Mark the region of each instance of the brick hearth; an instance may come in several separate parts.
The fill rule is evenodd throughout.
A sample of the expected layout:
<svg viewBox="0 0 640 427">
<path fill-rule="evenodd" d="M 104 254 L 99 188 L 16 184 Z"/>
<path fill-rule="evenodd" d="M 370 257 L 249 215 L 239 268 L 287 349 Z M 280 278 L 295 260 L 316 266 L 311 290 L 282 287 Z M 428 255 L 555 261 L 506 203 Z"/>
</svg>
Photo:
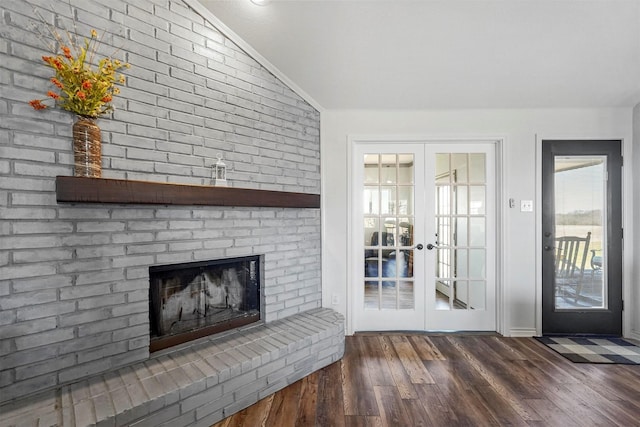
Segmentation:
<svg viewBox="0 0 640 427">
<path fill-rule="evenodd" d="M 208 426 L 256 402 L 266 396 L 341 358 L 344 351 L 344 322 L 342 316 L 329 309 L 316 309 L 264 325 L 248 327 L 155 355 L 147 361 L 139 363 L 68 385 L 43 395 L 14 402 L 1 407 L 2 419 L 0 425 L 66 426 L 71 427 L 96 426 Z"/>
</svg>

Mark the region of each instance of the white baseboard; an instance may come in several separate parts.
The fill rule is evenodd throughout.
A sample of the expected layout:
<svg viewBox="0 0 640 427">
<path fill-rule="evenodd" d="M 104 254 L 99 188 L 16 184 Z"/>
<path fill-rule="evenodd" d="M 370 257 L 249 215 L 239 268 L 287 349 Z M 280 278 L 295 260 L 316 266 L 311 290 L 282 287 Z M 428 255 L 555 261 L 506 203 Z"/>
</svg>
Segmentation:
<svg viewBox="0 0 640 427">
<path fill-rule="evenodd" d="M 637 331 L 633 330 L 635 331 L 631 331 L 623 338 L 627 338 L 634 339 L 640 341 L 640 331 Z"/>
<path fill-rule="evenodd" d="M 537 336 L 537 332 L 535 328 L 512 328 L 509 332 L 509 336 L 512 337 L 532 337 Z"/>
</svg>

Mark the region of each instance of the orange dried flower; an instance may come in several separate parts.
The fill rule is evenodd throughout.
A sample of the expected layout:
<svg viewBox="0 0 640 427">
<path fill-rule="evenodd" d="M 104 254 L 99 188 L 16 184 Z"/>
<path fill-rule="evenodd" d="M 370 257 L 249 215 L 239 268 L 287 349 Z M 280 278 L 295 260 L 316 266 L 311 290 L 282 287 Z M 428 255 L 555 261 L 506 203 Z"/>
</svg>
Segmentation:
<svg viewBox="0 0 640 427">
<path fill-rule="evenodd" d="M 61 89 L 64 87 L 63 85 L 57 78 L 53 77 L 50 80 L 54 85 Z"/>
<path fill-rule="evenodd" d="M 73 57 L 71 53 L 71 49 L 70 48 L 66 46 L 62 46 L 61 49 L 62 50 L 64 54 L 67 59 L 72 59 Z"/>
<path fill-rule="evenodd" d="M 87 80 L 84 80 L 82 84 L 82 88 L 87 90 L 91 89 L 92 85 L 91 81 Z"/>
<path fill-rule="evenodd" d="M 86 99 L 86 95 L 85 92 L 81 91 L 78 91 L 76 94 L 77 98 L 81 100 L 85 100 Z"/>
<path fill-rule="evenodd" d="M 112 96 L 110 95 L 106 95 L 100 100 L 103 102 L 107 103 L 112 101 Z"/>
<path fill-rule="evenodd" d="M 51 59 L 53 60 L 49 62 L 52 62 L 54 67 L 59 70 L 61 70 L 63 69 L 63 65 L 61 61 L 60 60 L 56 58 L 57 59 Z"/>
<path fill-rule="evenodd" d="M 42 110 L 47 108 L 47 106 L 42 103 L 41 100 L 32 100 L 28 103 L 36 110 Z"/>
<path fill-rule="evenodd" d="M 46 95 L 54 99 L 60 99 L 60 95 L 52 91 L 48 91 Z"/>
</svg>

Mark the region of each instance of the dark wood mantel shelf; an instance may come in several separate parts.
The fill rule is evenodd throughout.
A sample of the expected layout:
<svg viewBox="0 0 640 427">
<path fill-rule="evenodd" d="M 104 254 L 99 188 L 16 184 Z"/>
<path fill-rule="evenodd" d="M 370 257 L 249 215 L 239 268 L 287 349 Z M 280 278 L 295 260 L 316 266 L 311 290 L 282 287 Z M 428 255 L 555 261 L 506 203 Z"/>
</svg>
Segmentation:
<svg viewBox="0 0 640 427">
<path fill-rule="evenodd" d="M 56 193 L 58 202 L 83 203 L 147 204 L 174 205 L 198 205 L 252 207 L 313 208 L 320 208 L 320 195 L 314 194 L 238 188 L 178 184 L 142 181 L 96 178 L 56 176 Z"/>
</svg>

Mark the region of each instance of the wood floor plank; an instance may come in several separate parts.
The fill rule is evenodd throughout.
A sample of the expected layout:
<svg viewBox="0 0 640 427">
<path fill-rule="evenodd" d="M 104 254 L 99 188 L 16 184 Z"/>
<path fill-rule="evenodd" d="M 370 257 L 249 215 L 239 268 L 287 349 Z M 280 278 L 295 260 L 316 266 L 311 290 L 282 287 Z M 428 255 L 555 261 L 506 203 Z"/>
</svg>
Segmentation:
<svg viewBox="0 0 640 427">
<path fill-rule="evenodd" d="M 470 352 L 459 344 L 460 337 L 434 337 L 433 341 L 443 354 L 448 353 L 455 356 L 446 356 L 450 363 L 448 366 L 450 370 L 455 370 L 456 375 L 460 380 L 460 385 L 464 388 L 469 388 L 473 385 L 477 386 L 485 384 L 486 380 L 479 369 L 470 362 L 474 360 Z"/>
<path fill-rule="evenodd" d="M 251 426 L 253 427 L 266 426 L 266 421 L 270 411 L 272 401 L 273 401 L 275 394 L 273 394 L 262 399 L 252 406 L 237 413 L 226 419 L 229 423 L 223 424 L 217 427 L 244 427 Z"/>
<path fill-rule="evenodd" d="M 445 360 L 445 358 L 439 351 L 429 338 L 428 336 L 420 335 L 415 335 L 408 337 L 415 350 L 421 360 Z"/>
<path fill-rule="evenodd" d="M 549 386 L 544 390 L 548 400 L 553 401 L 555 405 L 565 413 L 575 418 L 583 420 L 585 425 L 611 425 L 616 423 L 599 411 L 594 411 L 590 401 L 583 398 L 578 394 L 572 392 L 571 388 L 566 385 L 560 385 L 558 386 Z M 580 388 L 585 389 L 584 384 Z"/>
<path fill-rule="evenodd" d="M 344 406 L 344 415 L 376 416 L 380 414 L 372 384 L 369 375 L 369 370 L 365 361 L 367 358 L 363 343 L 359 340 L 350 340 L 345 344 L 346 350 L 342 362 L 342 375 Z"/>
<path fill-rule="evenodd" d="M 565 366 L 566 359 L 548 347 L 534 339 L 516 338 L 512 338 L 509 342 L 514 347 L 523 352 L 529 361 L 533 363 L 539 368 L 553 378 L 555 382 L 568 383 L 582 382 L 585 377 L 583 373 L 573 366 Z"/>
<path fill-rule="evenodd" d="M 318 387 L 316 424 L 320 426 L 327 426 L 344 427 L 345 423 L 343 392 L 343 386 L 341 372 L 341 361 L 332 364 L 326 367 L 319 372 Z"/>
<path fill-rule="evenodd" d="M 530 411 L 528 407 L 522 404 L 523 399 L 527 397 L 528 393 L 523 393 L 522 389 L 526 390 L 527 384 L 512 384 L 511 369 L 503 364 L 495 364 L 493 358 L 500 359 L 499 354 L 487 359 L 484 353 L 486 349 L 482 347 L 476 346 L 474 355 L 459 341 L 448 339 L 446 341 L 451 343 L 466 360 L 466 364 L 470 366 L 483 378 L 483 382 L 475 382 L 476 388 L 480 388 L 486 385 L 490 386 L 495 392 L 498 395 L 508 403 L 518 415 L 518 417 L 526 421 L 538 420 L 538 416 Z"/>
<path fill-rule="evenodd" d="M 532 338 L 507 338 L 492 336 L 436 335 L 387 333 L 347 336 L 345 357 L 296 383 L 217 423 L 214 427 L 348 426 L 369 427 L 514 425 L 570 427 L 574 425 L 640 426 L 640 370 L 638 366 L 583 364 L 572 363 Z M 426 371 L 434 383 L 412 383 L 412 376 L 420 377 Z M 367 415 L 375 407 L 378 413 Z"/>
<path fill-rule="evenodd" d="M 372 385 L 395 385 L 395 381 L 381 345 L 381 343 L 377 336 L 362 336 L 355 340 L 361 342 L 363 346 L 363 353 L 366 354 L 365 362 L 369 371 L 369 375 Z"/>
<path fill-rule="evenodd" d="M 565 386 L 573 398 L 584 402 L 589 408 L 589 412 L 595 412 L 602 415 L 611 421 L 611 424 L 624 425 L 631 425 L 640 424 L 640 409 L 637 405 L 637 400 L 630 400 L 609 399 L 606 394 L 597 389 L 597 383 L 592 384 L 569 384 Z"/>
<path fill-rule="evenodd" d="M 489 340 L 494 346 L 499 347 L 500 351 L 510 360 L 528 360 L 527 355 L 523 353 L 520 349 L 512 345 L 512 340 L 519 340 L 523 338 L 507 338 L 500 336 L 494 336 Z"/>
<path fill-rule="evenodd" d="M 213 425 L 212 427 L 228 427 L 232 421 L 232 419 L 239 413 L 236 413 L 231 416 L 226 418 L 219 422 Z M 247 408 L 247 410 L 252 410 L 251 408 Z"/>
<path fill-rule="evenodd" d="M 401 398 L 406 399 L 413 399 L 417 398 L 417 393 L 412 383 L 410 378 L 398 356 L 390 340 L 390 336 L 380 336 L 378 338 L 393 377 L 395 385 L 398 388 Z"/>
<path fill-rule="evenodd" d="M 584 421 L 576 419 L 565 413 L 552 402 L 547 399 L 527 399 L 526 401 L 542 418 L 545 425 L 551 426 L 574 427 L 581 427 L 585 426 Z"/>
<path fill-rule="evenodd" d="M 527 421 L 530 421 L 536 416 L 527 408 L 523 412 L 520 404 L 514 407 L 513 402 L 501 395 L 497 390 L 490 386 L 479 386 L 475 391 L 476 397 L 481 401 L 488 412 L 498 421 L 499 425 L 503 425 L 524 426 L 528 425 Z M 518 413 L 525 412 L 528 419 L 526 420 Z"/>
<path fill-rule="evenodd" d="M 276 426 L 285 427 L 289 426 L 294 427 L 297 416 L 300 398 L 301 381 L 298 381 L 276 393 L 271 404 L 269 415 L 267 419 L 266 424 L 270 426 Z"/>
<path fill-rule="evenodd" d="M 411 383 L 416 384 L 432 384 L 435 382 L 406 336 L 391 336 L 390 340 L 395 350 L 398 357 L 405 369 L 410 379 Z"/>
<path fill-rule="evenodd" d="M 315 372 L 301 380 L 300 401 L 297 419 L 295 425 L 297 427 L 315 426 L 317 410 L 318 384 L 318 372 Z"/>
<path fill-rule="evenodd" d="M 454 392 L 447 395 L 447 399 L 455 403 L 450 406 L 452 410 L 462 425 L 497 425 L 498 423 L 494 416 L 486 410 L 483 403 L 476 393 L 471 389 L 464 387 L 460 382 L 450 389 Z"/>
<path fill-rule="evenodd" d="M 635 388 L 636 393 L 640 393 L 640 377 L 635 375 L 638 371 L 638 367 L 634 365 L 616 365 L 616 367 L 619 371 L 621 377 L 626 379 L 629 384 L 633 384 L 634 390 Z"/>
<path fill-rule="evenodd" d="M 401 402 L 404 407 L 406 412 L 409 419 L 409 425 L 417 427 L 437 427 L 441 425 L 433 423 L 430 417 L 428 416 L 426 407 L 420 400 L 412 399 L 402 399 Z"/>
<path fill-rule="evenodd" d="M 345 416 L 345 427 L 385 427 L 383 421 L 380 416 Z"/>
<path fill-rule="evenodd" d="M 445 393 L 442 392 L 439 385 L 435 384 L 420 384 L 415 386 L 419 396 L 419 400 L 424 407 L 431 424 L 435 426 L 440 426 L 457 425 L 459 421 L 454 412 L 450 409 L 450 404 L 455 404 L 455 402 L 448 401 L 445 397 Z"/>
<path fill-rule="evenodd" d="M 393 386 L 374 386 L 374 391 L 376 395 L 378 405 L 381 409 L 381 418 L 385 426 L 411 426 L 411 419 L 407 413 L 400 393 L 398 388 Z"/>
<path fill-rule="evenodd" d="M 633 396 L 640 397 L 640 383 L 638 383 L 638 379 L 627 375 L 627 371 L 624 369 L 624 365 L 608 365 L 598 366 L 594 364 L 581 364 L 581 370 L 591 381 L 602 381 L 606 380 L 606 384 L 610 389 L 609 393 L 617 399 L 627 399 Z"/>
<path fill-rule="evenodd" d="M 466 364 L 465 358 L 454 358 L 454 360 L 438 361 L 424 361 L 432 375 L 440 392 L 441 399 L 449 404 L 448 409 L 454 415 L 450 418 L 455 419 L 454 425 L 491 425 L 497 423 L 496 419 L 484 408 L 483 403 L 472 388 L 487 384 L 481 380 L 474 381 L 475 376 L 468 372 L 473 369 Z M 452 348 L 446 348 L 443 353 L 450 352 Z M 438 344 L 438 340 L 433 341 L 443 350 Z"/>
<path fill-rule="evenodd" d="M 475 368 L 483 377 L 488 382 L 495 382 L 494 386 L 499 383 L 501 387 L 508 391 L 519 399 L 533 399 L 542 397 L 537 377 L 531 373 L 528 369 L 521 369 L 518 361 L 513 361 L 506 358 L 496 347 L 491 345 L 492 338 L 484 339 L 480 339 L 477 337 L 468 337 L 467 339 L 461 340 L 452 340 L 453 345 L 457 347 L 459 351 L 467 357 L 469 364 Z"/>
</svg>

